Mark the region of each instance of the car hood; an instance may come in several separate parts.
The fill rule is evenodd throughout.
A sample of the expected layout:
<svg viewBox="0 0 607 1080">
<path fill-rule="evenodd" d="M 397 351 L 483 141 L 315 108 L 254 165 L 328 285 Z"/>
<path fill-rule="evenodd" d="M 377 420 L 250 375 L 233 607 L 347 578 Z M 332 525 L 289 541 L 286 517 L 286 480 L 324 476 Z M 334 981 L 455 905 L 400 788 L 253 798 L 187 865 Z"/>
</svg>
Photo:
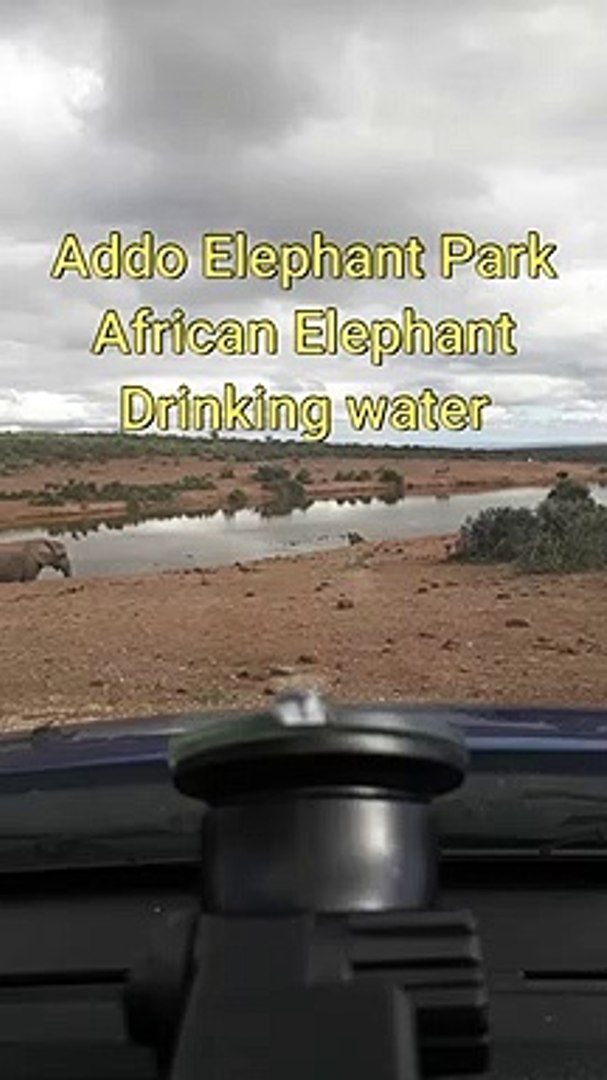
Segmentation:
<svg viewBox="0 0 607 1080">
<path fill-rule="evenodd" d="M 0 873 L 81 867 L 197 862 L 202 805 L 175 790 L 169 767 L 169 745 L 173 735 L 192 731 L 211 721 L 234 719 L 243 714 L 214 712 L 50 725 L 0 737 Z M 434 717 L 449 721 L 461 731 L 469 749 L 469 771 L 462 788 L 436 801 L 435 813 L 442 850 L 447 857 L 464 852 L 474 855 L 521 853 L 533 858 L 593 855 L 607 859 L 607 709 L 425 705 L 397 703 L 417 718 Z"/>
<path fill-rule="evenodd" d="M 99 765 L 112 762 L 118 765 L 167 760 L 169 741 L 173 736 L 195 730 L 208 722 L 229 721 L 243 715 L 240 711 L 207 712 L 120 718 L 109 720 L 88 720 L 66 724 L 50 723 L 21 732 L 0 734 L 0 778 L 22 768 L 43 769 Z M 478 705 L 435 705 L 401 702 L 384 703 L 387 709 L 392 704 L 417 716 L 446 720 L 462 732 L 472 755 L 499 749 L 542 752 L 548 754 L 564 751 L 607 749 L 607 709 L 523 706 L 501 707 Z"/>
</svg>

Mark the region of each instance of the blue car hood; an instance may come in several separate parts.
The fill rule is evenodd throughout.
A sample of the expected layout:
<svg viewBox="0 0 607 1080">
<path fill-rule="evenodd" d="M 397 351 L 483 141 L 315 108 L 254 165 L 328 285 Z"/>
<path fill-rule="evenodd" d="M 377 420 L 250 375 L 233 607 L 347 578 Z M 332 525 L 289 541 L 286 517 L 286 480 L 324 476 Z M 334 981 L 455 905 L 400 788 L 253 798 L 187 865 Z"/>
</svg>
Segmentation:
<svg viewBox="0 0 607 1080">
<path fill-rule="evenodd" d="M 175 790 L 169 768 L 169 744 L 172 736 L 194 730 L 209 720 L 232 719 L 241 713 L 205 713 L 50 726 L 0 737 L 0 874 L 64 869 L 197 862 L 202 805 Z M 435 807 L 439 836 L 445 853 L 507 854 L 514 850 L 534 858 L 588 855 L 607 859 L 607 709 L 499 708 L 476 706 L 433 706 L 397 703 L 418 716 L 445 718 L 462 731 L 470 752 L 469 771 L 462 788 L 437 800 Z"/>
<path fill-rule="evenodd" d="M 167 763 L 169 740 L 175 735 L 195 730 L 209 721 L 230 720 L 242 714 L 237 712 L 180 714 L 171 716 L 133 717 L 111 720 L 95 720 L 65 725 L 46 725 L 19 733 L 0 734 L 0 778 L 22 770 L 46 770 L 114 765 L 118 768 L 153 762 Z M 432 705 L 397 702 L 398 707 L 420 716 L 437 717 L 447 720 L 462 732 L 472 756 L 495 751 L 540 753 L 544 755 L 607 750 L 607 709 L 543 707 L 494 707 L 463 705 Z"/>
</svg>

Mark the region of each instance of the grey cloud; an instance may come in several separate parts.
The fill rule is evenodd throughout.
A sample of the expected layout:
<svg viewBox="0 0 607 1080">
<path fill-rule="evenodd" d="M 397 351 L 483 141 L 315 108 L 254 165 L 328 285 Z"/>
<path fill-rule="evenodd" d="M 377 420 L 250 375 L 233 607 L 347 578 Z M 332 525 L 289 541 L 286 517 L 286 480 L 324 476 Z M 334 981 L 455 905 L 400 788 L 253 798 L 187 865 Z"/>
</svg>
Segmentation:
<svg viewBox="0 0 607 1080">
<path fill-rule="evenodd" d="M 366 387 L 387 392 L 432 383 L 446 392 L 492 377 L 499 391 L 494 431 L 526 439 L 529 429 L 587 435 L 590 403 L 599 417 L 607 395 L 602 289 L 607 279 L 607 231 L 603 211 L 607 149 L 604 133 L 607 80 L 602 53 L 607 17 L 602 0 L 553 5 L 544 0 L 466 0 L 456 5 L 434 0 L 412 7 L 397 0 L 278 0 L 128 4 L 49 1 L 24 4 L 2 3 L 3 47 L 28 80 L 5 88 L 0 130 L 5 152 L 0 189 L 0 396 L 20 418 L 36 385 L 65 397 L 65 424 L 74 424 L 74 393 L 97 424 L 115 420 L 116 386 L 130 376 L 216 385 L 227 371 L 243 382 L 262 376 L 275 387 Z M 178 284 L 48 280 L 48 259 L 63 232 L 76 229 L 88 244 L 100 240 L 111 226 L 135 237 L 145 226 L 193 247 L 204 230 L 244 228 L 256 239 L 298 239 L 318 227 L 337 240 L 404 238 L 414 231 L 431 244 L 443 229 L 467 230 L 479 238 L 512 239 L 535 227 L 559 241 L 561 280 L 554 288 L 523 280 L 488 287 L 468 273 L 448 287 L 433 277 L 422 283 L 304 283 L 286 297 L 270 282 L 233 282 L 228 289 L 204 283 L 193 273 Z M 348 313 L 388 314 L 409 301 L 430 318 L 453 313 L 463 318 L 508 307 L 520 317 L 523 348 L 518 359 L 398 358 L 373 371 L 364 359 L 329 358 L 310 364 L 286 355 L 263 363 L 247 357 L 229 364 L 158 357 L 130 363 L 119 357 L 91 358 L 86 351 L 99 313 L 111 304 L 127 312 L 146 301 L 165 311 L 180 303 L 193 314 L 268 314 L 287 323 L 292 306 L 336 303 Z M 88 71 L 96 93 L 74 93 Z M 40 398 L 30 420 L 39 424 Z M 48 416 L 56 423 L 56 399 Z"/>
<path fill-rule="evenodd" d="M 153 17 L 143 16 L 137 5 L 123 5 L 109 21 L 106 48 L 107 107 L 101 118 L 103 131 L 111 136 L 116 128 L 134 144 L 156 145 L 163 154 L 175 151 L 186 159 L 204 147 L 206 142 L 217 142 L 219 153 L 224 143 L 235 139 L 247 142 L 252 133 L 258 141 L 284 132 L 324 105 L 308 69 L 297 61 L 297 52 L 277 44 L 256 7 L 241 6 L 233 23 L 223 14 L 203 20 L 199 7 L 187 6 L 177 21 L 173 7 L 152 5 Z"/>
</svg>

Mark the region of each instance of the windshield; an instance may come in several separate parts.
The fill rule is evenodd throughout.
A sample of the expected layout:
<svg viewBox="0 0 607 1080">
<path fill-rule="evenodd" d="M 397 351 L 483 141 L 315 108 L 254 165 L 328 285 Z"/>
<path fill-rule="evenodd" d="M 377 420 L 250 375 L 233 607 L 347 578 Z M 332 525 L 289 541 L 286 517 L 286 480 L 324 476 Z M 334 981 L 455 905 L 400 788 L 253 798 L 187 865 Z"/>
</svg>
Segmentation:
<svg viewBox="0 0 607 1080">
<path fill-rule="evenodd" d="M 7 12 L 0 49 L 2 93 L 2 346 L 0 360 L 0 727 L 6 738 L 54 735 L 69 742 L 71 726 L 126 722 L 142 727 L 215 712 L 259 711 L 281 692 L 308 687 L 336 702 L 439 706 L 464 713 L 470 746 L 501 708 L 500 737 L 538 738 L 558 725 L 556 710 L 593 718 L 596 753 L 604 753 L 598 711 L 607 708 L 607 443 L 601 247 L 604 162 L 597 123 L 604 97 L 604 9 L 596 0 L 561 9 L 549 3 L 402 6 L 394 3 L 222 3 L 209 19 L 195 3 L 147 4 L 144 20 L 132 5 L 68 6 L 54 1 Z"/>
</svg>

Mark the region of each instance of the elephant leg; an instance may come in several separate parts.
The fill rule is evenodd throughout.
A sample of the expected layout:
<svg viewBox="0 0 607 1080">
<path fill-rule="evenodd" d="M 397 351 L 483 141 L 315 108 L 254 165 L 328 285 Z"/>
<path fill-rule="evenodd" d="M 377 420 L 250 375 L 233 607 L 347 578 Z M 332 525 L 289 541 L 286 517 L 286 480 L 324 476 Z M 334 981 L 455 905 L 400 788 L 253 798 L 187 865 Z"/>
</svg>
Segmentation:
<svg viewBox="0 0 607 1080">
<path fill-rule="evenodd" d="M 21 579 L 23 581 L 32 581 L 37 578 L 40 570 L 40 566 L 36 559 L 35 559 L 30 555 L 25 555 L 23 566 L 23 571 Z"/>
</svg>

